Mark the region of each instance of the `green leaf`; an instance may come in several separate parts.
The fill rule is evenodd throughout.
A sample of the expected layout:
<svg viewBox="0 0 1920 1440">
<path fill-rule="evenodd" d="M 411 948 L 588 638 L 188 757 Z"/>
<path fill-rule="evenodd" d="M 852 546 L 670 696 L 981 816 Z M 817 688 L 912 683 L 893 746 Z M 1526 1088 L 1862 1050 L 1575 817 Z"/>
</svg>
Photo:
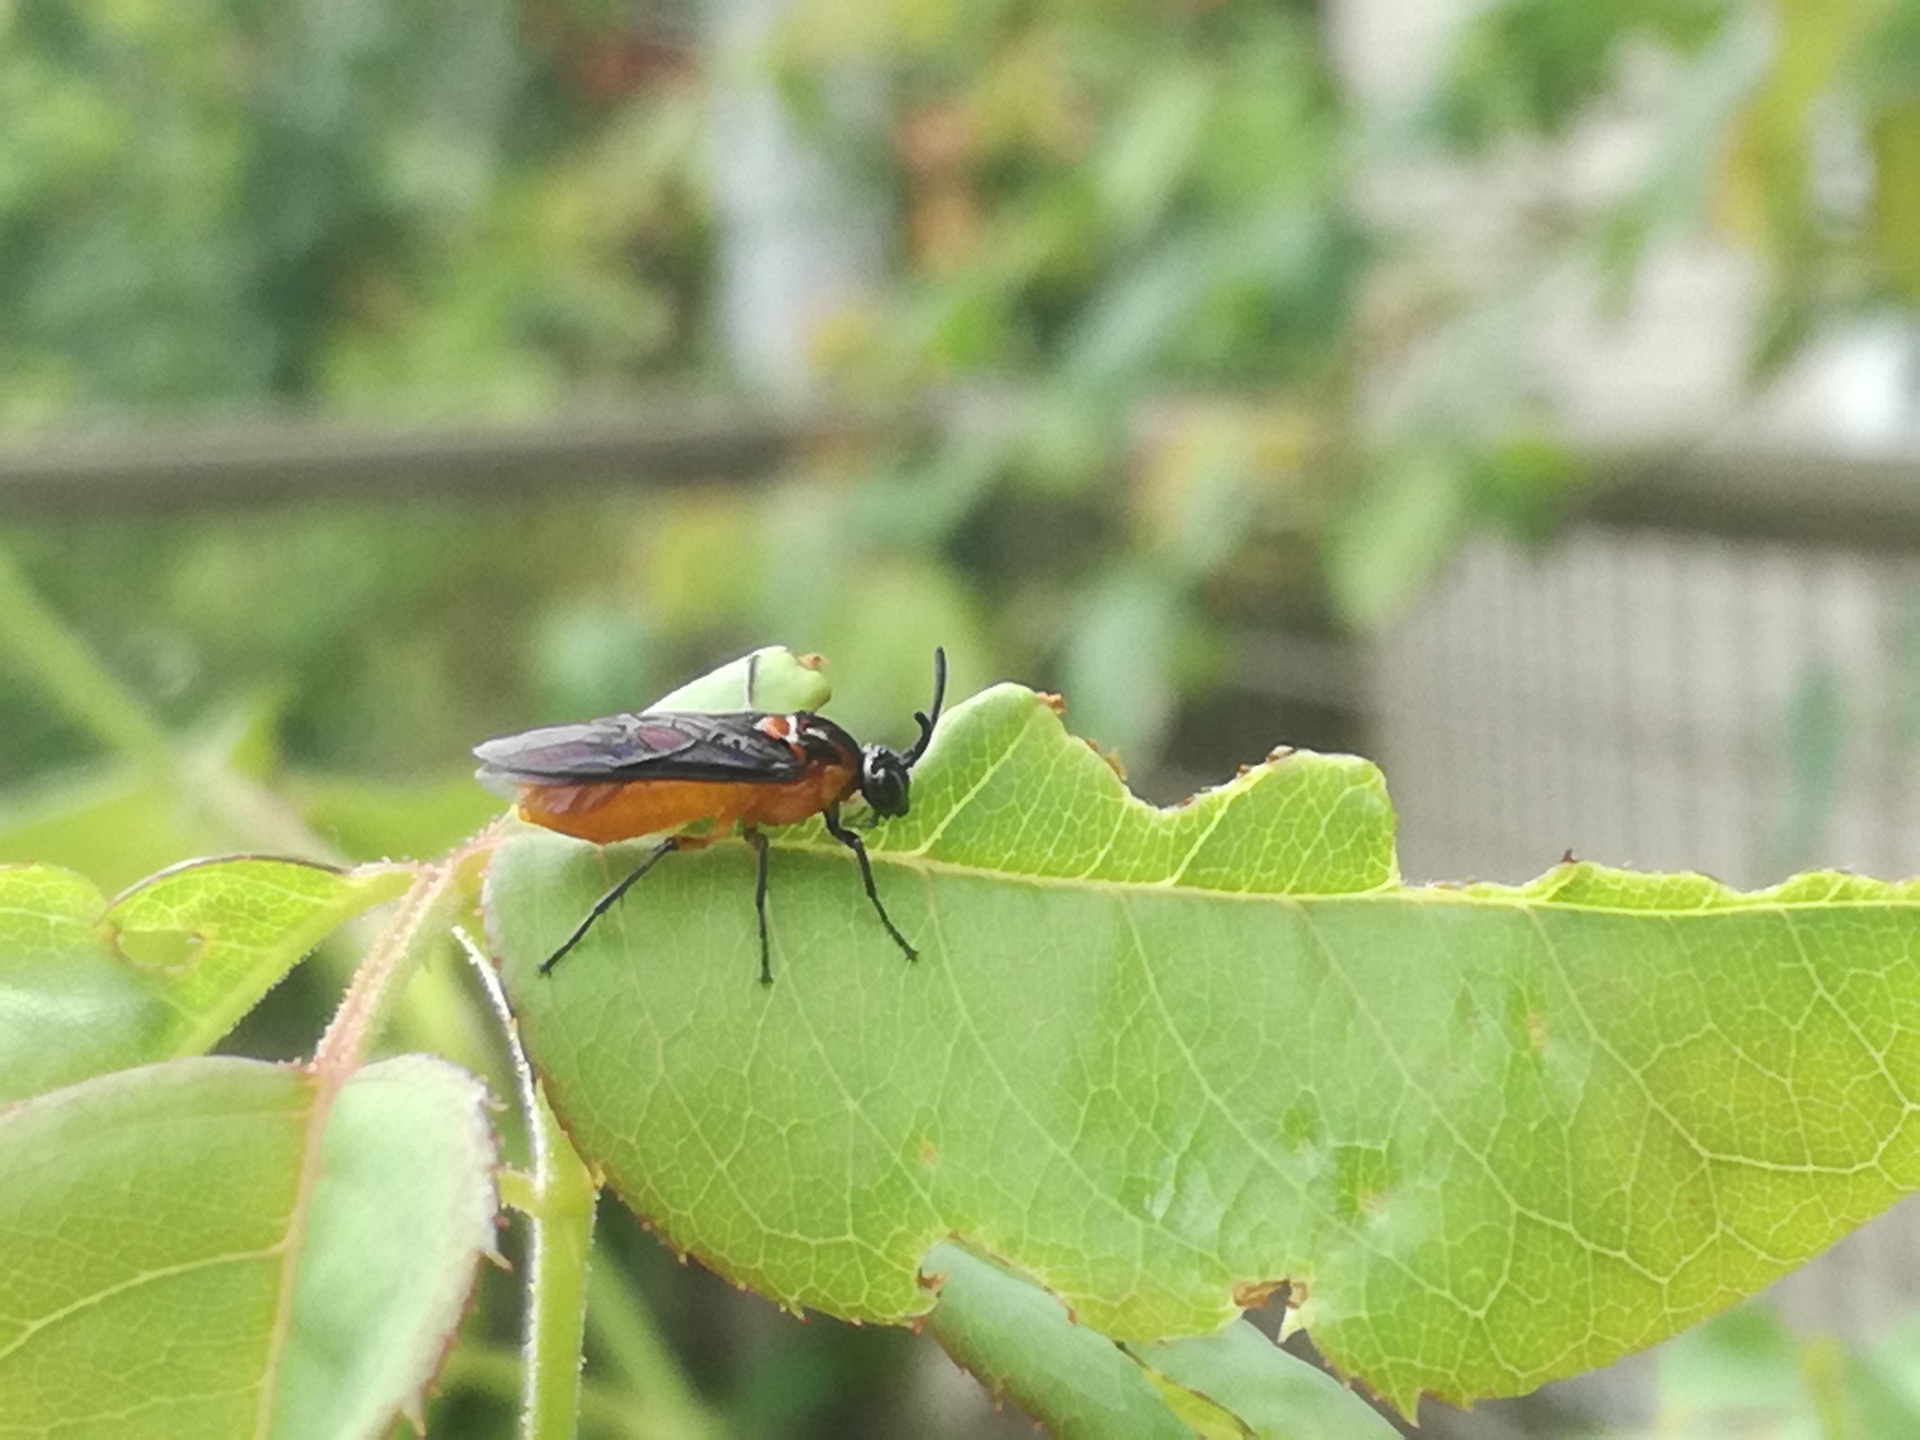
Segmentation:
<svg viewBox="0 0 1920 1440">
<path fill-rule="evenodd" d="M 406 870 L 378 867 L 342 874 L 320 866 L 282 860 L 240 859 L 191 863 L 157 875 L 109 905 L 89 881 L 46 865 L 0 868 L 0 1102 L 29 1096 L 105 1072 L 206 1050 L 221 1038 L 318 941 L 344 921 L 406 888 Z"/>
<path fill-rule="evenodd" d="M 941 1243 L 924 1260 L 925 1282 L 940 1295 L 929 1322 L 936 1338 L 955 1360 L 998 1395 L 1007 1395 L 1044 1425 L 1056 1440 L 1124 1435 L 1144 1439 L 1188 1440 L 1191 1432 L 1167 1407 L 1140 1366 L 1109 1339 L 1073 1321 L 1059 1301 L 956 1244 Z"/>
<path fill-rule="evenodd" d="M 1238 1420 L 1248 1433 L 1264 1440 L 1391 1440 L 1398 1432 L 1357 1395 L 1320 1370 L 1286 1353 L 1248 1322 L 1239 1321 L 1215 1335 L 1135 1347 L 1134 1357 L 1166 1380 L 1208 1400 Z"/>
<path fill-rule="evenodd" d="M 753 710 L 781 713 L 821 708 L 831 696 L 831 688 L 816 657 L 795 657 L 785 646 L 772 646 L 753 651 L 667 694 L 648 708 L 656 710 L 685 710 L 718 712 Z"/>
<path fill-rule="evenodd" d="M 639 847 L 608 854 L 552 834 L 521 832 L 502 845 L 489 876 L 490 933 L 530 1052 L 580 1153 L 672 1241 L 781 1302 L 872 1321 L 907 1321 L 931 1303 L 916 1277 L 928 1250 L 950 1238 L 1005 1260 L 1106 1335 L 1137 1342 L 1216 1332 L 1240 1312 L 1235 1298 L 1288 1279 L 1320 1352 L 1406 1411 L 1424 1391 L 1457 1401 L 1524 1391 L 1655 1342 L 1759 1289 L 1920 1183 L 1920 887 L 1815 873 L 1749 896 L 1697 876 L 1644 876 L 1570 863 L 1525 886 L 1403 887 L 1393 868 L 1391 814 L 1379 772 L 1359 759 L 1288 754 L 1167 812 L 1144 805 L 1030 691 L 1002 685 L 952 711 L 916 775 L 913 813 L 870 830 L 878 891 L 921 959 L 906 965 L 861 896 L 851 860 L 810 823 L 779 833 L 768 898 L 776 985 L 756 986 L 751 855 L 730 843 L 665 861 L 547 978 L 535 969 Z"/>
<path fill-rule="evenodd" d="M 479 1083 L 430 1057 L 403 1056 L 355 1073 L 334 1091 L 319 1077 L 291 1068 L 223 1058 L 190 1059 L 118 1074 L 55 1092 L 0 1113 L 0 1367 L 0 1430 L 31 1433 L 204 1437 L 209 1435 L 354 1436 L 377 1433 L 416 1399 L 439 1365 L 494 1233 L 493 1152 Z"/>
<path fill-rule="evenodd" d="M 1050 1436 L 1187 1436 L 1191 1431 L 1318 1440 L 1381 1440 L 1397 1433 L 1363 1401 L 1319 1370 L 1285 1353 L 1247 1322 L 1236 1322 L 1219 1334 L 1127 1350 L 1071 1318 L 1065 1307 L 1044 1291 L 952 1242 L 936 1245 L 923 1262 L 923 1282 L 939 1294 L 928 1325 L 945 1349 L 997 1395 L 1006 1395 L 1044 1424 Z"/>
</svg>

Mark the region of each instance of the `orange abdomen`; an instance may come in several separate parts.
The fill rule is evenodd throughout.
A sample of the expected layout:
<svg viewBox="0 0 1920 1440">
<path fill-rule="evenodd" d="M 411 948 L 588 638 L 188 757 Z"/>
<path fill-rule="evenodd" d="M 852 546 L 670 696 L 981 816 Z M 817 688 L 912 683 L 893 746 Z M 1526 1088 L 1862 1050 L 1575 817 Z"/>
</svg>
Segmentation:
<svg viewBox="0 0 1920 1440">
<path fill-rule="evenodd" d="M 672 831 L 699 820 L 712 819 L 716 833 L 735 823 L 777 826 L 796 822 L 846 798 L 854 787 L 851 767 L 819 764 L 796 780 L 779 784 L 660 780 L 641 780 L 559 785 L 524 785 L 516 807 L 524 821 L 602 845 Z"/>
</svg>

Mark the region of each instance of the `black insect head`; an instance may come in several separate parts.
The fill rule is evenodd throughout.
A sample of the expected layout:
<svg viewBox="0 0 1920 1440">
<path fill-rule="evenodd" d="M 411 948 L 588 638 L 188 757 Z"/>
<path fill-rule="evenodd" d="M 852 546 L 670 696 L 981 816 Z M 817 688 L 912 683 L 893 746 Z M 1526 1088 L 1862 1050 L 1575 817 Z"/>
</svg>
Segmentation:
<svg viewBox="0 0 1920 1440">
<path fill-rule="evenodd" d="M 925 752 L 940 714 L 946 679 L 946 665 L 943 648 L 936 647 L 934 654 L 934 690 L 930 712 L 916 712 L 914 717 L 920 728 L 920 736 L 903 755 L 879 744 L 862 748 L 858 787 L 860 795 L 878 816 L 886 819 L 907 814 L 910 797 L 910 771 Z"/>
</svg>

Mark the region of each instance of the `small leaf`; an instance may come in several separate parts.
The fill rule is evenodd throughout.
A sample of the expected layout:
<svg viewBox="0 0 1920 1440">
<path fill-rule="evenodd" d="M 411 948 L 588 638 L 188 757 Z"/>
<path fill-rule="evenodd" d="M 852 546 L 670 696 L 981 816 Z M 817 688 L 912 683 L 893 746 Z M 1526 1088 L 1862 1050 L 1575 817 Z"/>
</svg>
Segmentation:
<svg viewBox="0 0 1920 1440">
<path fill-rule="evenodd" d="M 1206 1433 L 1314 1440 L 1390 1440 L 1396 1431 L 1356 1395 L 1322 1372 L 1284 1352 L 1244 1320 L 1215 1335 L 1128 1349 L 1073 1321 L 1063 1305 L 1045 1291 L 952 1243 L 942 1243 L 923 1262 L 924 1283 L 937 1286 L 939 1299 L 927 1323 L 944 1348 L 997 1395 L 1006 1394 L 1058 1437 Z"/>
<path fill-rule="evenodd" d="M 486 1117 L 487 1091 L 474 1077 L 430 1056 L 404 1055 L 361 1069 L 344 1084 L 326 1116 L 318 1179 L 312 1188 L 273 1407 L 277 1435 L 373 1434 L 421 1390 L 450 1344 L 474 1282 L 475 1265 L 495 1244 L 494 1144 Z"/>
<path fill-rule="evenodd" d="M 955 1244 L 944 1243 L 929 1252 L 923 1266 L 930 1285 L 937 1279 L 939 1300 L 932 1313 L 929 1327 L 944 1348 L 997 1396 L 1004 1394 L 1041 1422 L 1056 1440 L 1124 1435 L 1149 1440 L 1189 1440 L 1191 1430 L 1171 1413 L 1139 1366 L 1108 1338 L 1075 1323 L 1055 1298 Z"/>
<path fill-rule="evenodd" d="M 831 696 L 831 686 L 816 657 L 795 657 L 785 646 L 771 646 L 754 651 L 670 692 L 647 709 L 707 711 L 719 713 L 748 710 L 782 713 L 821 708 Z"/>
<path fill-rule="evenodd" d="M 406 1055 L 357 1072 L 322 1106 L 320 1080 L 295 1069 L 217 1057 L 177 1061 L 88 1081 L 0 1113 L 0 1430 L 39 1433 L 179 1435 L 363 1436 L 377 1433 L 424 1390 L 452 1337 L 493 1230 L 493 1145 L 482 1112 L 485 1091 L 468 1075 L 434 1059 Z"/>
<path fill-rule="evenodd" d="M 1251 1435 L 1266 1440 L 1389 1440 L 1399 1432 L 1355 1393 L 1315 1367 L 1283 1351 L 1249 1322 L 1239 1320 L 1217 1334 L 1131 1348 L 1135 1358 L 1165 1379 L 1203 1397 L 1234 1417 Z"/>
<path fill-rule="evenodd" d="M 407 871 L 379 867 L 343 874 L 318 866 L 282 860 L 240 859 L 194 863 L 158 874 L 109 906 L 89 881 L 46 866 L 0 868 L 0 1102 L 33 1095 L 92 1076 L 212 1047 L 308 951 L 342 922 L 405 889 Z"/>
</svg>

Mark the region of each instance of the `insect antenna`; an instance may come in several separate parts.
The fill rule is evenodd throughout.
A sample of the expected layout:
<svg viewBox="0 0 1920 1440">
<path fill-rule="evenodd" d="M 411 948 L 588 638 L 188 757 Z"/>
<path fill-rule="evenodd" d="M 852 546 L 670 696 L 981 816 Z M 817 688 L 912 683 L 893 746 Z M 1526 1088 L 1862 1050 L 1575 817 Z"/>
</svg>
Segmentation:
<svg viewBox="0 0 1920 1440">
<path fill-rule="evenodd" d="M 934 689 L 930 712 L 915 712 L 914 717 L 920 728 L 919 738 L 901 758 L 905 766 L 910 769 L 924 753 L 929 743 L 941 712 L 947 673 L 946 661 L 943 647 L 936 646 L 934 653 Z"/>
</svg>

